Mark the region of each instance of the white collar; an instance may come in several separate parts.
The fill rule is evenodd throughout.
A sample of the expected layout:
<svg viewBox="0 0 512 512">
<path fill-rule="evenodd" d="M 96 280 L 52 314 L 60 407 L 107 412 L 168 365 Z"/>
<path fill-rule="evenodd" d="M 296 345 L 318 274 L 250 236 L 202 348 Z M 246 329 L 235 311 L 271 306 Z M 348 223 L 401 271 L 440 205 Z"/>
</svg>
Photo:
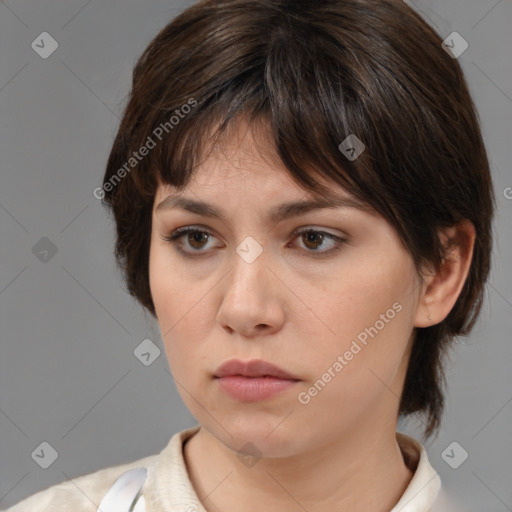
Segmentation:
<svg viewBox="0 0 512 512">
<path fill-rule="evenodd" d="M 441 487 L 441 481 L 439 476 L 430 463 L 424 446 L 417 440 L 403 433 L 397 432 L 396 435 L 397 441 L 408 466 L 414 471 L 413 477 L 401 498 L 390 512 L 429 512 L 437 497 Z"/>
</svg>

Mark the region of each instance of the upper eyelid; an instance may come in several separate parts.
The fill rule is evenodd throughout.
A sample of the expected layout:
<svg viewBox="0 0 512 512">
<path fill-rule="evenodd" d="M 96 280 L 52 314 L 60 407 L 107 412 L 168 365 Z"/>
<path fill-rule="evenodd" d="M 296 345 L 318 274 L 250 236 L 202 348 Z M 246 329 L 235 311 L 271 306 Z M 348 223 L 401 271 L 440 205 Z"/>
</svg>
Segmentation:
<svg viewBox="0 0 512 512">
<path fill-rule="evenodd" d="M 338 233 L 333 233 L 329 230 L 334 228 L 320 227 L 313 225 L 307 225 L 296 228 L 291 231 L 290 236 L 304 232 L 310 231 L 324 233 L 335 237 L 342 238 L 348 237 L 344 232 Z M 175 229 L 167 236 L 171 236 L 185 234 L 188 232 L 194 232 L 194 231 L 207 233 L 214 236 L 218 237 L 215 235 L 216 231 L 210 228 L 205 226 L 192 224 L 193 225 L 188 225 Z"/>
<path fill-rule="evenodd" d="M 289 236 L 295 239 L 303 233 L 312 232 L 326 234 L 330 240 L 332 240 L 339 244 L 342 243 L 348 243 L 348 237 L 344 234 L 336 234 L 326 230 L 330 228 L 323 228 L 312 225 L 308 225 L 304 226 L 300 226 L 292 231 Z M 172 233 L 164 237 L 163 238 L 174 243 L 184 236 L 193 232 L 205 233 L 216 238 L 215 232 L 209 228 L 198 225 L 187 225 L 173 230 Z M 198 250 L 193 252 L 201 253 L 206 251 Z"/>
</svg>

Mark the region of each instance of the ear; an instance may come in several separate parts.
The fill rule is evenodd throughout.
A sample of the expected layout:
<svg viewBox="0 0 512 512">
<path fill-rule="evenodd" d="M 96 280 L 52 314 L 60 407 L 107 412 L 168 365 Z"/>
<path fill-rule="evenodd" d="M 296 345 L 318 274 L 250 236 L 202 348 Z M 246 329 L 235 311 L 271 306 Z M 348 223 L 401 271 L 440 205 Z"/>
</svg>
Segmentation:
<svg viewBox="0 0 512 512">
<path fill-rule="evenodd" d="M 463 220 L 455 225 L 438 231 L 439 237 L 446 249 L 446 255 L 442 262 L 441 268 L 437 271 L 430 269 L 430 273 L 424 270 L 424 280 L 416 314 L 414 327 L 428 327 L 442 322 L 450 312 L 461 292 L 468 274 L 472 259 L 475 237 L 475 227 L 469 220 Z"/>
</svg>

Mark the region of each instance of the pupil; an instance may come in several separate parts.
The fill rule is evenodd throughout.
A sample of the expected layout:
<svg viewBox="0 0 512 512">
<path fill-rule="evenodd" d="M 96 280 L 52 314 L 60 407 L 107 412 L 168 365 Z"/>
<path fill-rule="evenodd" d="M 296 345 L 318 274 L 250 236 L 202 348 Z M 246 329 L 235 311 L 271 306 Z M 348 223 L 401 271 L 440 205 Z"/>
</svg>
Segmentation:
<svg viewBox="0 0 512 512">
<path fill-rule="evenodd" d="M 315 238 L 320 244 L 322 241 L 322 235 L 315 233 L 309 232 L 311 233 L 307 233 L 306 235 L 308 242 L 315 242 Z M 318 247 L 319 243 L 315 246 Z"/>
<path fill-rule="evenodd" d="M 198 233 L 193 233 L 192 236 L 193 242 L 197 242 L 200 245 L 202 241 L 206 241 L 204 240 L 208 237 L 207 236 L 205 233 L 201 233 L 197 232 Z"/>
</svg>

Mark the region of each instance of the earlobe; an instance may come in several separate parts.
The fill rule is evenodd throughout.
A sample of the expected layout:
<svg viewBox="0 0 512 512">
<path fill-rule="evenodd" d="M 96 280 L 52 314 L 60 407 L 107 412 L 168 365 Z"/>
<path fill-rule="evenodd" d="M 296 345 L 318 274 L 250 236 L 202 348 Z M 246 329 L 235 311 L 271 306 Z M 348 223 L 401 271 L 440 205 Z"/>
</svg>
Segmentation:
<svg viewBox="0 0 512 512">
<path fill-rule="evenodd" d="M 475 228 L 469 220 L 463 220 L 455 225 L 439 230 L 439 237 L 445 248 L 445 256 L 439 269 L 433 271 L 425 276 L 416 314 L 414 327 L 428 327 L 442 322 L 454 306 L 462 290 L 470 269 L 475 239 Z"/>
</svg>

